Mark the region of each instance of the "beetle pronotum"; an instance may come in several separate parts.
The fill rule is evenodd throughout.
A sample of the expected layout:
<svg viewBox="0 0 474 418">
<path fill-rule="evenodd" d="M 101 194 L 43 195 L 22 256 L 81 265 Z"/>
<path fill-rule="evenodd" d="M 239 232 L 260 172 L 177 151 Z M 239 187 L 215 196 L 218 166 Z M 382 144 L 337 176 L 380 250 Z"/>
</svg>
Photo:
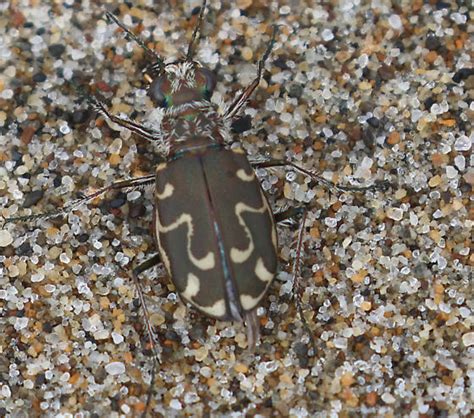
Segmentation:
<svg viewBox="0 0 474 418">
<path fill-rule="evenodd" d="M 254 347 L 258 339 L 259 330 L 256 311 L 276 274 L 278 261 L 276 222 L 284 218 L 288 211 L 274 217 L 252 167 L 288 166 L 319 181 L 329 183 L 315 174 L 286 160 L 249 162 L 242 148 L 236 147 L 230 131 L 231 122 L 245 106 L 247 100 L 259 84 L 264 66 L 275 41 L 275 28 L 264 54 L 258 63 L 257 74 L 252 83 L 222 112 L 210 100 L 217 81 L 211 70 L 194 60 L 194 52 L 206 4 L 204 0 L 186 55 L 178 61 L 167 63 L 154 51 L 150 49 L 112 14 L 107 11 L 106 16 L 123 29 L 128 37 L 142 47 L 151 61 L 146 78 L 150 82 L 148 94 L 162 113 L 161 123 L 143 125 L 131 120 L 111 114 L 105 105 L 96 98 L 91 98 L 92 107 L 105 118 L 152 142 L 164 161 L 156 167 L 156 174 L 116 182 L 76 201 L 71 202 L 56 212 L 13 218 L 9 221 L 45 219 L 63 215 L 110 191 L 120 189 L 138 189 L 155 184 L 155 209 L 154 214 L 157 254 L 134 269 L 133 274 L 155 356 L 159 358 L 156 342 L 138 279 L 140 273 L 162 262 L 182 298 L 206 315 L 222 320 L 247 322 L 248 346 Z M 330 185 L 341 190 L 364 190 L 370 188 L 340 187 Z M 302 245 L 300 233 L 298 252 Z"/>
</svg>

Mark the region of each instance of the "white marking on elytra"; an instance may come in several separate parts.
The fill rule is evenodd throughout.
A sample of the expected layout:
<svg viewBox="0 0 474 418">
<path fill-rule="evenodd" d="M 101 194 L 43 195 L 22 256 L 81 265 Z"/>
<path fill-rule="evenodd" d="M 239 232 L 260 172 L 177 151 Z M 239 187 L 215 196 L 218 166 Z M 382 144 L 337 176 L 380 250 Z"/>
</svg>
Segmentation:
<svg viewBox="0 0 474 418">
<path fill-rule="evenodd" d="M 264 291 L 261 295 L 256 298 L 255 298 L 250 295 L 245 295 L 247 294 L 240 295 L 240 301 L 242 308 L 246 311 L 248 311 L 252 309 L 256 306 L 257 306 L 261 298 L 265 292 Z"/>
<path fill-rule="evenodd" d="M 174 189 L 173 185 L 167 182 L 162 193 L 161 194 L 156 191 L 156 195 L 157 199 L 162 200 L 172 196 Z"/>
<path fill-rule="evenodd" d="M 237 170 L 236 174 L 239 179 L 245 182 L 250 182 L 254 180 L 255 179 L 255 175 L 253 171 L 253 169 L 250 174 L 247 174 L 244 169 L 240 169 L 238 170 Z"/>
<path fill-rule="evenodd" d="M 236 154 L 241 155 L 245 155 L 245 151 L 241 148 L 233 148 L 232 151 L 233 152 Z"/>
<path fill-rule="evenodd" d="M 256 263 L 255 269 L 254 271 L 257 276 L 261 281 L 265 282 L 269 282 L 273 279 L 274 275 L 272 272 L 268 271 L 264 264 L 263 259 L 259 258 Z"/>
<path fill-rule="evenodd" d="M 270 209 L 266 200 L 265 199 L 269 213 L 270 218 L 271 216 L 271 230 L 272 228 L 271 237 L 272 243 L 274 248 L 276 252 L 278 251 L 277 234 L 274 221 L 273 214 Z"/>
<path fill-rule="evenodd" d="M 250 230 L 242 217 L 242 213 L 247 212 L 259 213 L 263 213 L 268 210 L 265 204 L 260 208 L 253 208 L 249 206 L 242 202 L 238 202 L 235 207 L 235 212 L 238 218 L 240 224 L 244 229 L 247 237 L 249 241 L 249 245 L 245 250 L 241 250 L 235 247 L 231 248 L 230 254 L 231 260 L 235 263 L 242 263 L 246 261 L 251 255 L 254 249 L 254 243 L 252 235 Z"/>
<path fill-rule="evenodd" d="M 166 252 L 162 246 L 160 239 L 160 235 L 157 227 L 158 221 L 156 221 L 156 226 L 155 224 L 156 230 L 156 239 L 159 252 L 163 263 L 169 275 L 171 275 L 171 267 L 169 258 Z M 158 220 L 159 216 L 158 211 L 156 211 L 155 215 L 155 219 Z"/>
<path fill-rule="evenodd" d="M 252 309 L 257 306 L 264 295 L 268 286 L 272 280 L 274 276 L 273 272 L 268 271 L 264 264 L 263 259 L 259 258 L 256 263 L 254 271 L 257 277 L 262 281 L 266 283 L 265 289 L 261 294 L 256 297 L 246 294 L 240 295 L 240 302 L 243 309 L 247 311 Z"/>
<path fill-rule="evenodd" d="M 271 237 L 273 246 L 276 251 L 278 250 L 277 245 L 277 236 L 275 227 L 274 227 L 272 223 L 272 232 Z"/>
<path fill-rule="evenodd" d="M 200 289 L 200 281 L 198 277 L 192 273 L 189 273 L 187 277 L 187 282 L 185 290 L 181 293 L 183 297 L 189 300 L 198 294 Z"/>
<path fill-rule="evenodd" d="M 224 299 L 220 299 L 211 306 L 201 306 L 194 302 L 192 302 L 194 305 L 202 311 L 211 316 L 218 317 L 222 317 L 224 316 L 226 312 L 226 308 Z"/>
<path fill-rule="evenodd" d="M 193 228 L 192 219 L 191 215 L 187 213 L 182 213 L 176 220 L 170 224 L 166 226 L 161 224 L 158 215 L 156 219 L 157 235 L 166 233 L 172 231 L 176 229 L 183 224 L 187 224 L 187 254 L 190 260 L 195 266 L 201 270 L 212 270 L 215 266 L 215 259 L 214 254 L 211 250 L 208 254 L 201 258 L 196 258 L 193 254 L 191 249 L 191 245 L 193 234 Z"/>
<path fill-rule="evenodd" d="M 167 163 L 163 163 L 165 162 L 158 164 L 156 168 L 156 172 L 162 171 L 163 170 L 167 167 Z"/>
<path fill-rule="evenodd" d="M 271 220 L 271 238 L 273 246 L 276 252 L 278 251 L 277 236 L 274 219 L 272 210 L 271 209 L 268 204 L 268 202 L 265 196 L 261 190 L 260 190 L 262 201 L 263 199 L 264 205 L 265 205 Z"/>
</svg>

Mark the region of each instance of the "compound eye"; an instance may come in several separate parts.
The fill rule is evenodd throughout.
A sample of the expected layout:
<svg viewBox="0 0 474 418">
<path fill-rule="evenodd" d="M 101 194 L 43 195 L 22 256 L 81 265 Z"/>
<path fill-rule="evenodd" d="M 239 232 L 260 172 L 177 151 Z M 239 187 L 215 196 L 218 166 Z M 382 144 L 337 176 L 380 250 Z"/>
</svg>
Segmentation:
<svg viewBox="0 0 474 418">
<path fill-rule="evenodd" d="M 214 73 L 210 70 L 208 68 L 202 67 L 196 71 L 196 77 L 200 76 L 203 80 L 205 82 L 201 82 L 198 84 L 204 84 L 204 94 L 206 98 L 206 99 L 210 99 L 215 88 L 216 84 L 216 77 Z"/>
<path fill-rule="evenodd" d="M 153 81 L 149 87 L 148 91 L 148 95 L 157 106 L 166 108 L 168 105 L 168 101 L 164 89 L 167 83 L 167 79 L 162 76 L 157 78 Z"/>
</svg>

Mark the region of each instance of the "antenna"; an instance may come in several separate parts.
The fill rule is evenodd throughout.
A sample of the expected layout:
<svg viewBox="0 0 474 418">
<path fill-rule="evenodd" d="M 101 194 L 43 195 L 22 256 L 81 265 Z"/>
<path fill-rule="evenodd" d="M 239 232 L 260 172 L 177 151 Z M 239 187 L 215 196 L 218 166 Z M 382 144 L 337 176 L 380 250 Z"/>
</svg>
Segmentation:
<svg viewBox="0 0 474 418">
<path fill-rule="evenodd" d="M 186 56 L 186 61 L 192 61 L 194 53 L 194 49 L 196 40 L 200 34 L 201 25 L 203 20 L 204 13 L 206 6 L 207 1 L 203 0 L 203 2 L 200 8 L 199 17 L 198 15 L 198 20 L 194 29 L 192 37 L 188 47 L 188 50 Z"/>
<path fill-rule="evenodd" d="M 119 21 L 115 15 L 108 11 L 106 11 L 106 15 L 108 19 L 112 21 L 120 27 L 126 33 L 126 37 L 131 40 L 138 44 L 153 61 L 152 65 L 155 69 L 157 67 L 161 70 L 164 66 L 164 61 L 155 51 L 148 48 L 146 44 L 120 21 Z"/>
</svg>

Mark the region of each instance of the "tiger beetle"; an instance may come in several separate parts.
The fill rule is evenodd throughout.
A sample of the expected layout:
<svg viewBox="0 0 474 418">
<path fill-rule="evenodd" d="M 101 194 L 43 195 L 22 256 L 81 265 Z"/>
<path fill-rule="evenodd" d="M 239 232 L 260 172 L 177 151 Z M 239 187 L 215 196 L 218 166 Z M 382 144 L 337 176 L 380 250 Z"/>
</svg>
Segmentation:
<svg viewBox="0 0 474 418">
<path fill-rule="evenodd" d="M 144 124 L 110 113 L 105 104 L 95 97 L 89 98 L 92 108 L 107 119 L 154 143 L 154 150 L 164 161 L 157 166 L 154 174 L 116 182 L 82 198 L 68 203 L 58 211 L 9 219 L 9 221 L 47 219 L 65 215 L 71 211 L 113 190 L 138 190 L 151 185 L 155 186 L 155 202 L 153 219 L 158 253 L 132 270 L 155 360 L 160 361 L 155 336 L 139 281 L 139 275 L 162 262 L 181 298 L 206 315 L 220 320 L 246 322 L 248 346 L 254 348 L 259 338 L 259 326 L 256 312 L 276 275 L 278 264 L 277 223 L 298 213 L 303 213 L 297 247 L 297 260 L 293 269 L 295 280 L 297 275 L 306 211 L 299 208 L 287 210 L 274 215 L 254 171 L 258 168 L 286 166 L 330 187 L 343 191 L 368 190 L 374 187 L 345 187 L 337 186 L 314 173 L 286 160 L 266 160 L 250 161 L 231 133 L 231 124 L 244 108 L 248 99 L 260 83 L 264 66 L 274 45 L 276 34 L 275 25 L 265 52 L 258 63 L 256 77 L 223 112 L 210 101 L 216 85 L 216 75 L 193 58 L 206 6 L 204 0 L 186 54 L 179 60 L 168 63 L 108 11 L 105 15 L 123 30 L 126 36 L 142 47 L 149 60 L 145 78 L 149 83 L 148 94 L 155 106 L 161 110 L 161 122 Z"/>
</svg>

